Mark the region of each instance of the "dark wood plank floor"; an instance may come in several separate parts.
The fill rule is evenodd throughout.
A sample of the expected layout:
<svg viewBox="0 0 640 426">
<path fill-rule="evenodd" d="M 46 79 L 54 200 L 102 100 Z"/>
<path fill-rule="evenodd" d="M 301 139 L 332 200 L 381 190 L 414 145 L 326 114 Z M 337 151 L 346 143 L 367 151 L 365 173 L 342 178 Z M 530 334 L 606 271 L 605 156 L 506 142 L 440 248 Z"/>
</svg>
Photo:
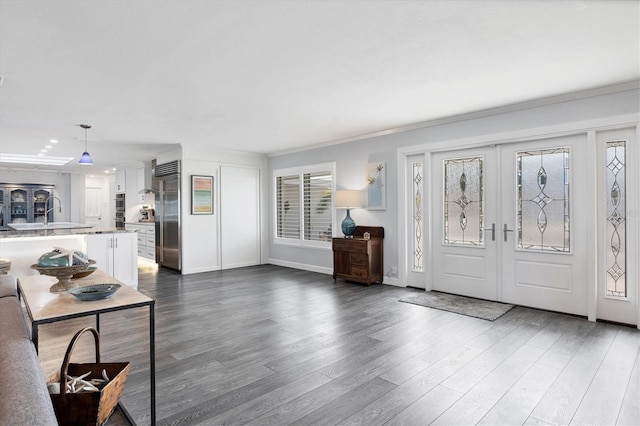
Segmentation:
<svg viewBox="0 0 640 426">
<path fill-rule="evenodd" d="M 165 425 L 295 425 L 552 424 L 640 424 L 640 332 L 636 329 L 518 307 L 492 322 L 399 302 L 399 298 L 418 290 L 376 285 L 368 287 L 334 280 L 326 275 L 268 265 L 184 276 L 168 270 L 141 269 L 139 290 L 156 300 L 157 423 Z M 103 360 L 133 362 L 122 400 L 139 425 L 150 424 L 149 407 L 147 309 L 116 312 L 102 317 Z M 47 374 L 58 368 L 72 333 L 91 321 L 83 319 L 42 326 L 40 340 L 42 365 Z M 92 347 L 89 339 L 74 352 L 75 362 L 92 360 Z M 109 420 L 110 425 L 123 424 L 118 416 Z"/>
</svg>

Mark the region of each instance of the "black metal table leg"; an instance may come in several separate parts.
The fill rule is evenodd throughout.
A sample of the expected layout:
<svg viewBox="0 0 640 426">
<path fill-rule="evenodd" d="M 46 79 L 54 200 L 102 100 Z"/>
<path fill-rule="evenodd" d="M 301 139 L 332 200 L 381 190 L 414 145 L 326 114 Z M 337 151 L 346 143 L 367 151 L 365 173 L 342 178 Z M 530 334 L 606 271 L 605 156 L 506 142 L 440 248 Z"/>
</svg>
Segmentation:
<svg viewBox="0 0 640 426">
<path fill-rule="evenodd" d="M 150 322 L 149 326 L 150 332 L 150 376 L 151 400 L 150 402 L 151 406 L 151 425 L 154 426 L 156 425 L 156 394 L 155 371 L 155 320 L 154 305 L 153 303 L 149 305 L 150 307 Z"/>
<path fill-rule="evenodd" d="M 38 340 L 38 324 L 34 322 L 32 322 L 31 336 L 32 340 L 33 343 L 35 347 L 36 353 L 37 354 L 39 353 Z"/>
</svg>

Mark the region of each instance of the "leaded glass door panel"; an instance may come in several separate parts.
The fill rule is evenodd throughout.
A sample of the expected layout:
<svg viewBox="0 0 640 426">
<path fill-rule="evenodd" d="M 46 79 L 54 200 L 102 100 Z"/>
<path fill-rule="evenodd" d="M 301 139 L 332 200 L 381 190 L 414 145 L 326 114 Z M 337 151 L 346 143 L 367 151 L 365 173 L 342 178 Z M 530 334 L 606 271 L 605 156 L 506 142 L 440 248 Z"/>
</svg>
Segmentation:
<svg viewBox="0 0 640 426">
<path fill-rule="evenodd" d="M 426 273 L 429 269 L 427 263 L 429 249 L 427 235 L 428 223 L 424 220 L 430 216 L 424 212 L 431 202 L 426 195 L 425 184 L 429 179 L 425 175 L 430 169 L 429 165 L 425 163 L 426 159 L 424 154 L 406 156 L 406 190 L 407 208 L 406 215 L 407 232 L 406 243 L 408 247 L 408 257 L 404 274 L 404 280 L 407 286 L 422 288 L 426 288 Z"/>
<path fill-rule="evenodd" d="M 488 147 L 469 150 L 463 150 L 434 154 L 432 159 L 433 229 L 433 289 L 468 296 L 493 300 L 498 298 L 496 233 L 495 229 L 497 201 L 496 197 L 497 177 L 496 149 Z"/>
<path fill-rule="evenodd" d="M 597 318 L 629 324 L 638 324 L 638 283 L 634 278 L 637 274 L 638 262 L 633 260 L 638 258 L 637 253 L 634 249 L 638 234 L 634 230 L 634 216 L 629 208 L 636 201 L 632 198 L 639 195 L 637 188 L 633 183 L 633 178 L 638 162 L 633 160 L 638 154 L 634 138 L 635 129 L 622 129 L 601 132 L 597 133 L 597 161 L 598 209 L 597 222 L 599 227 L 598 264 L 596 312 Z"/>
<path fill-rule="evenodd" d="M 524 143 L 501 145 L 501 195 L 500 199 L 501 223 L 500 229 L 501 253 L 501 293 L 503 302 L 582 315 L 587 315 L 587 226 L 589 197 L 593 197 L 593 191 L 588 191 L 586 134 Z"/>
</svg>

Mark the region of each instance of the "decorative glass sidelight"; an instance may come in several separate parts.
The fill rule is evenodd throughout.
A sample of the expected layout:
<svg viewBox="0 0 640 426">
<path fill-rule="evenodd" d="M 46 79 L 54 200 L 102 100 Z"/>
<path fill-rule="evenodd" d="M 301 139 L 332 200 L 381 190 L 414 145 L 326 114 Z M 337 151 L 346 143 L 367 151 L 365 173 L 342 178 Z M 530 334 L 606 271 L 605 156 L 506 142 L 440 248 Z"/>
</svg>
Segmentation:
<svg viewBox="0 0 640 426">
<path fill-rule="evenodd" d="M 444 161 L 444 243 L 454 245 L 484 246 L 484 238 L 482 230 L 484 226 L 483 205 L 483 194 L 484 190 L 483 177 L 483 157 L 472 157 L 447 160 Z"/>
<path fill-rule="evenodd" d="M 606 284 L 606 295 L 614 297 L 627 297 L 626 274 L 626 206 L 625 153 L 626 145 L 625 141 L 613 141 L 606 144 L 606 199 L 606 231 L 607 235 L 606 262 L 607 279 Z"/>
<path fill-rule="evenodd" d="M 416 272 L 423 272 L 424 268 L 423 263 L 423 257 L 424 253 L 423 248 L 423 223 L 422 200 L 422 188 L 423 162 L 413 162 L 412 165 L 413 188 L 412 192 L 413 206 L 412 212 L 413 224 L 413 263 L 412 270 Z"/>
<path fill-rule="evenodd" d="M 517 217 L 518 229 L 517 248 L 528 250 L 537 250 L 561 252 L 570 252 L 570 220 L 569 171 L 569 147 L 531 151 L 517 152 L 516 156 L 517 166 L 516 176 L 517 198 Z"/>
</svg>

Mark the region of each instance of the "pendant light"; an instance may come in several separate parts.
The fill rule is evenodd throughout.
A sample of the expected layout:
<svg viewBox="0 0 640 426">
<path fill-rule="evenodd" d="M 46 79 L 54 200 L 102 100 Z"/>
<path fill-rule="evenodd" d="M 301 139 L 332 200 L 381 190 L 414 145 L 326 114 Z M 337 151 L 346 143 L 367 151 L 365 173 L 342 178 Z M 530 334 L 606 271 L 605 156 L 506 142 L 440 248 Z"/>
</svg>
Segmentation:
<svg viewBox="0 0 640 426">
<path fill-rule="evenodd" d="M 84 165 L 92 165 L 94 164 L 90 155 L 88 152 L 87 147 L 87 129 L 91 129 L 91 125 L 85 124 L 80 124 L 79 126 L 85 130 L 85 151 L 83 152 L 81 157 L 79 161 L 79 164 Z"/>
</svg>

